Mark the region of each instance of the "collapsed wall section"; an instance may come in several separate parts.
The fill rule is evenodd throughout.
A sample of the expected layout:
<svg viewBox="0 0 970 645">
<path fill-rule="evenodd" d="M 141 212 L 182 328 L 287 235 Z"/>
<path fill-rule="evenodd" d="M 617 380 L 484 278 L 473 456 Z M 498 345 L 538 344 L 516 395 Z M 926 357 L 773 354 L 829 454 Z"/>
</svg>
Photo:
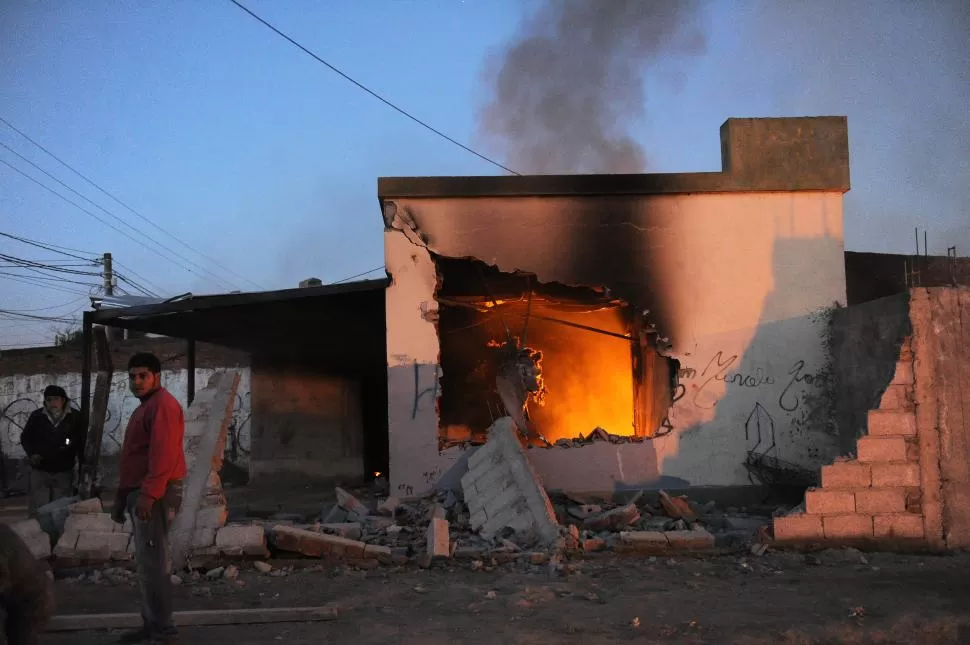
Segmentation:
<svg viewBox="0 0 970 645">
<path fill-rule="evenodd" d="M 940 551 L 970 547 L 970 353 L 970 288 L 912 289 L 908 299 L 907 316 L 912 332 L 899 349 L 892 376 L 880 394 L 877 406 L 867 413 L 867 433 L 856 441 L 855 458 L 839 460 L 822 468 L 822 487 L 807 491 L 804 512 L 774 520 L 775 539 L 782 544 L 854 544 L 884 548 L 913 547 Z M 889 334 L 882 340 L 890 345 L 894 338 Z"/>
</svg>

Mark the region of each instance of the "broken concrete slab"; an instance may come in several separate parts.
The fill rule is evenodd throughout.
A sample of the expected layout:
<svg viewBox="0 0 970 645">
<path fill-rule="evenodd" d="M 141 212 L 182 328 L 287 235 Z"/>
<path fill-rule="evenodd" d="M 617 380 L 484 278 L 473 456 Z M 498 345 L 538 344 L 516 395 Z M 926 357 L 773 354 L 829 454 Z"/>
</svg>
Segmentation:
<svg viewBox="0 0 970 645">
<path fill-rule="evenodd" d="M 704 529 L 695 529 L 686 531 L 668 531 L 664 533 L 670 546 L 671 551 L 680 552 L 693 552 L 709 550 L 715 548 L 715 539 L 713 535 Z"/>
<path fill-rule="evenodd" d="M 334 556 L 355 559 L 366 557 L 376 557 L 372 549 L 369 556 L 365 551 L 367 545 L 365 543 L 336 536 L 287 526 L 275 526 L 272 531 L 272 542 L 280 550 L 300 553 L 307 556 L 316 557 Z"/>
<path fill-rule="evenodd" d="M 110 533 L 117 532 L 122 533 L 123 526 L 114 522 L 110 515 L 105 513 L 85 513 L 81 514 L 72 514 L 68 516 L 65 522 L 64 529 L 65 533 L 95 532 Z"/>
<path fill-rule="evenodd" d="M 11 525 L 11 529 L 25 542 L 35 558 L 44 559 L 50 557 L 52 553 L 50 536 L 43 529 L 39 521 L 35 519 L 28 519 Z"/>
<path fill-rule="evenodd" d="M 671 518 L 678 519 L 683 519 L 687 522 L 695 522 L 697 518 L 690 506 L 689 500 L 684 497 L 672 497 L 664 491 L 662 489 L 659 493 L 660 502 L 664 510 Z"/>
<path fill-rule="evenodd" d="M 107 532 L 85 531 L 80 533 L 75 546 L 73 557 L 90 562 L 107 562 L 112 560 L 119 561 L 130 559 L 128 552 L 129 542 L 132 536 L 118 532 Z"/>
<path fill-rule="evenodd" d="M 98 514 L 104 512 L 103 506 L 101 500 L 98 498 L 91 498 L 81 501 L 77 501 L 67 506 L 67 512 L 70 514 Z M 72 499 L 76 500 L 78 498 L 65 498 L 66 501 Z"/>
<path fill-rule="evenodd" d="M 333 534 L 345 538 L 355 540 L 359 540 L 362 535 L 362 527 L 360 523 L 356 522 L 346 522 L 348 523 L 326 524 L 320 524 L 319 529 L 323 532 Z"/>
<path fill-rule="evenodd" d="M 461 478 L 464 498 L 471 514 L 470 525 L 486 537 L 493 536 L 503 529 L 510 528 L 518 537 L 519 541 L 536 541 L 551 545 L 559 538 L 559 527 L 553 507 L 529 462 L 511 418 L 505 417 L 496 421 L 489 430 L 489 438 L 485 445 L 469 458 L 469 471 Z"/>
<path fill-rule="evenodd" d="M 388 517 L 394 517 L 395 511 L 400 504 L 400 499 L 396 497 L 391 496 L 381 502 L 377 509 L 379 514 Z"/>
<path fill-rule="evenodd" d="M 620 533 L 620 539 L 621 543 L 630 547 L 636 552 L 646 554 L 657 555 L 666 553 L 669 547 L 668 539 L 664 533 L 655 531 L 629 531 Z"/>
<path fill-rule="evenodd" d="M 614 531 L 631 525 L 639 521 L 640 517 L 639 509 L 633 504 L 628 505 L 616 508 L 601 514 L 586 518 L 583 523 L 584 528 L 595 531 L 609 530 Z"/>
<path fill-rule="evenodd" d="M 224 447 L 240 377 L 237 371 L 217 372 L 211 376 L 206 388 L 197 393 L 193 402 L 185 412 L 185 456 L 188 473 L 184 481 L 182 505 L 173 523 L 171 533 L 171 560 L 173 569 L 178 570 L 184 566 L 190 543 L 197 527 L 197 514 L 208 491 L 211 472 L 219 472 L 222 464 Z"/>
<path fill-rule="evenodd" d="M 449 529 L 449 525 L 448 521 L 442 518 L 432 518 L 427 530 L 427 553 L 436 558 L 447 558 L 451 556 Z"/>
<path fill-rule="evenodd" d="M 359 517 L 367 517 L 370 513 L 370 509 L 351 494 L 339 487 L 335 488 L 337 500 L 337 505 L 341 508 L 349 513 L 355 513 Z"/>
</svg>

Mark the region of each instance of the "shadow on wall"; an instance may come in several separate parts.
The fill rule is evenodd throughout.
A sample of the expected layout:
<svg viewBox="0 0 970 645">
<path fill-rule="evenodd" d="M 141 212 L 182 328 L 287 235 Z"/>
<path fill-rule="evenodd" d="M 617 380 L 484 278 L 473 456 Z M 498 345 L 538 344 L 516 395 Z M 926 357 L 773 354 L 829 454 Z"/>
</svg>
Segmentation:
<svg viewBox="0 0 970 645">
<path fill-rule="evenodd" d="M 775 239 L 772 256 L 773 288 L 764 299 L 758 325 L 743 351 L 729 354 L 711 348 L 708 355 L 695 356 L 693 362 L 682 361 L 681 382 L 676 395 L 675 411 L 700 405 L 708 408 L 706 418 L 659 440 L 656 450 L 660 472 L 680 474 L 698 483 L 689 473 L 732 472 L 734 480 L 760 486 L 762 482 L 745 467 L 746 460 L 795 466 L 793 472 L 779 474 L 813 478 L 815 470 L 832 459 L 837 451 L 837 430 L 834 422 L 836 397 L 830 358 L 829 322 L 833 309 L 842 303 L 804 314 L 805 291 L 815 287 L 817 280 L 812 271 L 819 258 L 832 257 L 833 244 L 842 247 L 839 239 L 825 238 Z M 707 387 L 720 394 L 704 403 L 700 395 Z"/>
</svg>

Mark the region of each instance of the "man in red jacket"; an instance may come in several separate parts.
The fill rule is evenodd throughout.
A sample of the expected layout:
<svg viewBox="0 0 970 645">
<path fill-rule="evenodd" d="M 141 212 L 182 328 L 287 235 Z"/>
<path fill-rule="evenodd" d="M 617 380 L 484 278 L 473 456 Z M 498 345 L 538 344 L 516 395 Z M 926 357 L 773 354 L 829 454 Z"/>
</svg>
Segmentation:
<svg viewBox="0 0 970 645">
<path fill-rule="evenodd" d="M 123 443 L 120 465 L 120 482 L 113 515 L 116 522 L 123 523 L 125 509 L 131 515 L 134 532 L 136 565 L 142 600 L 143 627 L 122 637 L 122 643 L 150 642 L 170 644 L 179 642 L 177 632 L 172 619 L 172 587 L 168 548 L 168 529 L 181 501 L 182 480 L 187 473 L 183 447 L 184 417 L 181 405 L 160 383 L 161 361 L 151 353 L 138 353 L 129 360 L 128 368 L 131 391 L 141 402 L 130 418 Z"/>
</svg>

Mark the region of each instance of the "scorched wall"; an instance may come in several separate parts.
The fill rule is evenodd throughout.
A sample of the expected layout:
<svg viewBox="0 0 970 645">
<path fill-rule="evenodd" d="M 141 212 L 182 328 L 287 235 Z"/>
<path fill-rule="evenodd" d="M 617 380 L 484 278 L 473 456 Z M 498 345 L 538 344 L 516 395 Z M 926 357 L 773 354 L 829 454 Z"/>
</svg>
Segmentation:
<svg viewBox="0 0 970 645">
<path fill-rule="evenodd" d="M 535 195 L 521 194 L 488 195 L 488 190 L 468 195 L 401 190 L 382 193 L 385 223 L 385 264 L 392 281 L 386 294 L 391 489 L 403 495 L 420 493 L 436 485 L 453 485 L 468 449 L 438 449 L 439 344 L 436 326 L 436 270 L 432 255 L 477 258 L 504 271 L 532 272 L 541 281 L 604 287 L 639 308 L 647 308 L 673 347 L 666 353 L 680 361 L 680 382 L 669 418 L 672 433 L 644 443 L 530 450 L 529 456 L 547 488 L 592 491 L 647 487 L 737 486 L 752 483 L 743 465 L 749 449 L 763 452 L 814 469 L 834 456 L 838 443 L 827 422 L 828 312 L 845 298 L 841 195 L 849 188 L 844 121 L 836 134 L 808 119 L 778 119 L 768 126 L 792 135 L 787 140 L 763 132 L 761 120 L 728 123 L 722 130 L 725 172 L 645 177 L 658 186 L 674 186 L 636 194 Z M 752 148 L 769 147 L 766 159 L 778 158 L 779 144 L 807 150 L 792 167 L 759 170 Z M 811 181 L 802 176 L 826 165 L 846 166 L 838 181 Z M 535 178 L 488 178 L 500 182 Z"/>
</svg>

